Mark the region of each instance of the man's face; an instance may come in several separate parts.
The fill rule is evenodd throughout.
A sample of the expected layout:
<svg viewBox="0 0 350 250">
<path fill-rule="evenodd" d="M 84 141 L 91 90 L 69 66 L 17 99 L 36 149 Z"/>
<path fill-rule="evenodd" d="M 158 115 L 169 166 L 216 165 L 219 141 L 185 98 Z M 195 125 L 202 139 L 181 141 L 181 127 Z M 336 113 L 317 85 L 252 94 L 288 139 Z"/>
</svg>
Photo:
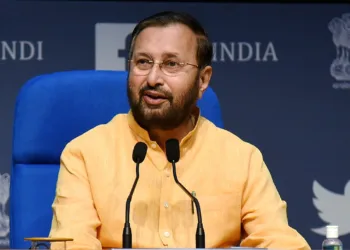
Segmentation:
<svg viewBox="0 0 350 250">
<path fill-rule="evenodd" d="M 199 93 L 199 73 L 197 67 L 190 65 L 186 65 L 180 68 L 173 74 L 173 68 L 177 63 L 181 62 L 197 65 L 196 55 L 197 51 L 197 43 L 195 34 L 186 26 L 179 24 L 176 24 L 165 27 L 150 27 L 143 30 L 138 36 L 135 41 L 133 54 L 128 79 L 128 95 L 130 106 L 136 121 L 143 127 L 147 129 L 160 129 L 167 130 L 176 128 L 189 116 L 197 100 Z M 161 71 L 159 62 L 166 62 Z M 148 60 L 155 62 L 156 64 L 148 63 Z M 143 70 L 148 67 L 150 70 Z"/>
</svg>

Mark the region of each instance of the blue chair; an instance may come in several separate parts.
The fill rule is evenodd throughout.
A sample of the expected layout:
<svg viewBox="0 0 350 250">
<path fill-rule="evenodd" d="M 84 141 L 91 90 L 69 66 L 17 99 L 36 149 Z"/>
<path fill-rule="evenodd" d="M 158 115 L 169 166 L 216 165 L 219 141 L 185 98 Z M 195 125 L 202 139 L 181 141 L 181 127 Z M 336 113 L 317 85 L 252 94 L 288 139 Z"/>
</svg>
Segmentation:
<svg viewBox="0 0 350 250">
<path fill-rule="evenodd" d="M 49 233 L 52 219 L 52 211 L 51 206 L 54 199 L 56 182 L 59 169 L 61 151 L 69 141 L 99 124 L 106 123 L 117 113 L 128 113 L 129 107 L 126 92 L 126 86 L 127 72 L 107 71 L 72 71 L 49 74 L 36 77 L 28 81 L 22 88 L 17 98 L 15 110 L 13 138 L 13 159 L 10 192 L 10 248 L 30 248 L 30 242 L 23 241 L 25 237 L 47 237 Z M 217 97 L 210 87 L 198 103 L 201 108 L 202 115 L 220 127 L 223 127 L 219 102 Z"/>
</svg>

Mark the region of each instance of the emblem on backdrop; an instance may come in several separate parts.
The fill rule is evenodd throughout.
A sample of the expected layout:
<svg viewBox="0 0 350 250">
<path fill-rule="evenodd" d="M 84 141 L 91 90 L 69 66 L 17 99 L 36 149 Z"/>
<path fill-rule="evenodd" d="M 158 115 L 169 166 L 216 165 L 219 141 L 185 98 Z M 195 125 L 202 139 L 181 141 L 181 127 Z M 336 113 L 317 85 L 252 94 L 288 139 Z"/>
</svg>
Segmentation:
<svg viewBox="0 0 350 250">
<path fill-rule="evenodd" d="M 329 30 L 332 34 L 332 40 L 334 44 L 336 51 L 335 58 L 331 64 L 330 69 L 330 75 L 337 81 L 333 85 L 334 89 L 350 89 L 350 13 L 346 13 L 340 17 L 336 17 L 331 20 L 328 25 Z"/>
<path fill-rule="evenodd" d="M 6 208 L 8 201 L 10 193 L 10 175 L 7 173 L 3 173 L 5 174 L 0 174 L 0 246 L 8 246 L 9 244 L 9 240 L 8 235 L 10 230 L 9 223 L 9 216 L 6 211 Z"/>
</svg>

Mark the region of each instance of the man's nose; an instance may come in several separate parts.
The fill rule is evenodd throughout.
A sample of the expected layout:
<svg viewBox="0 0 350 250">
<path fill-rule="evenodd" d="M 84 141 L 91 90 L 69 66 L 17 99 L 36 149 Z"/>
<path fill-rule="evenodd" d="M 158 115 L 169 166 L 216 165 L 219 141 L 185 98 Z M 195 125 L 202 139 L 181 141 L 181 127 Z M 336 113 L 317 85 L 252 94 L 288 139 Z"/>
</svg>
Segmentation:
<svg viewBox="0 0 350 250">
<path fill-rule="evenodd" d="M 160 65 L 158 63 L 154 63 L 151 69 L 150 70 L 149 75 L 148 73 L 147 81 L 150 86 L 162 85 L 164 84 L 163 73 L 161 70 Z"/>
</svg>

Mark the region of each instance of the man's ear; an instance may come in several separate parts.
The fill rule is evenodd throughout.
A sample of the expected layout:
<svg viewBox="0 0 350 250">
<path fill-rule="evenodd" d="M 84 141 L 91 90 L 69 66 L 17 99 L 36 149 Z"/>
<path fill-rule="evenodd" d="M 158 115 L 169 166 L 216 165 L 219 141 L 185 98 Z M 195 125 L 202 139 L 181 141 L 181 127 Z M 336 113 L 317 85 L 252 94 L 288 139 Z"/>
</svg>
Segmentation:
<svg viewBox="0 0 350 250">
<path fill-rule="evenodd" d="M 210 66 L 206 66 L 205 68 L 200 71 L 199 80 L 199 88 L 198 99 L 201 99 L 206 89 L 208 88 L 212 74 L 212 67 Z"/>
</svg>

